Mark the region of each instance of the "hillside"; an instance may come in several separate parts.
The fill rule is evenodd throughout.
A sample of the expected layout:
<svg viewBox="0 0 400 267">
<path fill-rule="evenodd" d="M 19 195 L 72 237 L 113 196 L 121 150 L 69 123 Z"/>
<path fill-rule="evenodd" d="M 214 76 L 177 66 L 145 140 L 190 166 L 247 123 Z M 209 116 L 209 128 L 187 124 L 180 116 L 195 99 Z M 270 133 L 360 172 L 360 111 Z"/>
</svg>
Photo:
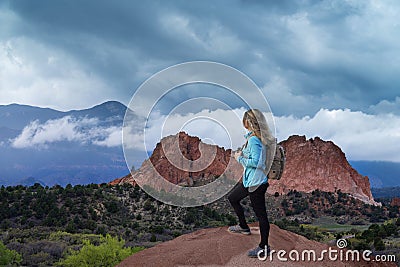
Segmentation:
<svg viewBox="0 0 400 267">
<path fill-rule="evenodd" d="M 94 184 L 83 186 L 79 185 L 75 186 L 68 185 L 64 188 L 59 186 L 50 187 L 44 187 L 38 184 L 28 187 L 21 186 L 11 187 L 0 187 L 0 240 L 10 249 L 18 251 L 23 257 L 22 264 L 26 266 L 43 265 L 52 266 L 71 248 L 77 249 L 81 247 L 83 239 L 97 240 L 99 235 L 103 236 L 107 234 L 124 239 L 128 246 L 152 246 L 158 242 L 170 240 L 180 235 L 200 228 L 231 224 L 235 223 L 235 219 L 228 213 L 220 213 L 207 207 L 191 208 L 184 208 L 169 206 L 153 199 L 138 187 L 134 187 L 130 185 L 118 186 L 100 185 Z"/>
<path fill-rule="evenodd" d="M 128 184 L 111 186 L 106 184 L 99 185 L 95 184 L 88 185 L 44 187 L 39 184 L 32 186 L 0 187 L 0 240 L 10 249 L 18 251 L 23 257 L 22 264 L 30 266 L 37 264 L 53 265 L 71 248 L 80 249 L 83 239 L 97 240 L 101 236 L 108 234 L 125 239 L 127 246 L 140 246 L 151 247 L 157 244 L 200 229 L 232 225 L 237 223 L 233 210 L 225 197 L 209 205 L 192 208 L 169 206 L 152 198 L 141 189 Z M 336 193 L 316 191 L 308 194 L 290 190 L 289 194 L 276 196 L 266 194 L 267 210 L 270 221 L 282 228 L 288 229 L 308 238 L 321 241 L 334 238 L 329 231 L 301 227 L 300 223 L 310 224 L 322 217 L 331 217 L 336 226 L 347 225 L 348 229 L 362 227 L 367 228 L 373 223 L 380 223 L 399 216 L 398 207 L 381 207 L 368 205 L 341 192 Z M 256 221 L 249 200 L 245 199 L 243 203 L 246 216 L 251 223 Z M 373 242 L 369 241 L 364 246 L 373 247 Z"/>
<path fill-rule="evenodd" d="M 330 246 L 318 242 L 309 240 L 299 235 L 281 229 L 275 225 L 271 225 L 269 242 L 272 249 L 276 251 L 284 250 L 287 254 L 282 258 L 286 258 L 288 261 L 279 260 L 276 253 L 273 256 L 271 261 L 268 257 L 265 262 L 258 259 L 248 258 L 246 255 L 247 251 L 259 243 L 259 231 L 256 223 L 251 228 L 252 234 L 248 236 L 232 234 L 227 231 L 227 227 L 223 227 L 210 229 L 205 229 L 181 236 L 175 239 L 137 253 L 127 258 L 118 265 L 118 267 L 143 266 L 151 267 L 160 266 L 168 267 L 179 266 L 228 266 L 232 267 L 239 266 L 271 266 L 275 267 L 292 266 L 367 266 L 396 266 L 396 263 L 387 263 L 369 262 L 362 260 L 358 262 L 351 260 L 350 256 L 348 261 L 330 261 L 326 253 L 323 260 L 317 261 L 321 254 L 321 250 L 328 250 Z M 289 259 L 288 253 L 293 250 L 299 251 L 301 260 L 301 253 L 306 250 L 311 250 L 315 251 L 315 259 L 305 257 L 305 260 L 293 261 Z M 337 246 L 331 249 L 337 249 Z"/>
</svg>

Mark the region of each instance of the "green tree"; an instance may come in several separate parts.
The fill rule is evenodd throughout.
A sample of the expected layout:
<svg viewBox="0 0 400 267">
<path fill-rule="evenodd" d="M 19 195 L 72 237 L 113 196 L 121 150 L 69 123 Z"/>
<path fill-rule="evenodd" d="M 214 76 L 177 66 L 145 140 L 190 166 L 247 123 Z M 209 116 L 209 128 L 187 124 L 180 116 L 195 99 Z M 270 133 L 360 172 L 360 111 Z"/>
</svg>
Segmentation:
<svg viewBox="0 0 400 267">
<path fill-rule="evenodd" d="M 7 248 L 0 240 L 0 266 L 20 265 L 18 264 L 21 263 L 22 259 L 22 256 L 17 252 L 16 251 L 7 249 Z"/>
<path fill-rule="evenodd" d="M 145 248 L 142 247 L 124 247 L 125 243 L 123 239 L 119 240 L 118 238 L 109 236 L 111 235 L 106 235 L 106 237 L 101 238 L 100 245 L 96 246 L 92 244 L 89 240 L 85 240 L 82 248 L 78 251 L 70 250 L 68 255 L 65 258 L 58 262 L 57 266 L 74 267 L 78 267 L 82 266 L 89 267 L 94 266 L 98 267 L 114 266 L 130 255 Z"/>
<path fill-rule="evenodd" d="M 376 250 L 381 251 L 385 250 L 385 245 L 382 239 L 378 237 L 379 238 L 377 238 L 374 240 L 374 244 L 373 244 Z"/>
</svg>

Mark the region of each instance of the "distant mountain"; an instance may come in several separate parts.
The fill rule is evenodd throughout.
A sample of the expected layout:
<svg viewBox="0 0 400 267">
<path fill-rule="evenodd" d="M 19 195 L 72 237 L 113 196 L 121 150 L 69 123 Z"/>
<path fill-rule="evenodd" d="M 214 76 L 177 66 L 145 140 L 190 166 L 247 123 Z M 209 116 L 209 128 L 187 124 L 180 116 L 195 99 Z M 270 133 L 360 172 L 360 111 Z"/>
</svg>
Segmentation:
<svg viewBox="0 0 400 267">
<path fill-rule="evenodd" d="M 382 188 L 371 188 L 372 193 L 375 199 L 376 198 L 387 198 L 400 197 L 400 187 L 386 187 Z"/>
<path fill-rule="evenodd" d="M 59 111 L 53 109 L 36 107 L 24 105 L 14 104 L 0 106 L 0 127 L 4 127 L 10 129 L 21 130 L 31 122 L 37 120 L 42 123 L 47 121 L 61 118 L 67 116 L 71 116 L 77 118 L 87 117 L 90 118 L 97 118 L 100 120 L 106 120 L 111 118 L 118 119 L 122 122 L 127 107 L 121 103 L 116 101 L 108 101 L 88 109 L 78 110 L 73 110 L 65 112 Z"/>
<path fill-rule="evenodd" d="M 20 132 L 19 130 L 12 129 L 2 126 L 0 126 L 0 142 L 9 140 L 10 139 L 17 137 Z"/>
<path fill-rule="evenodd" d="M 0 106 L 0 171 L 0 184 L 9 185 L 23 184 L 28 185 L 37 180 L 44 185 L 55 185 L 99 183 L 106 182 L 129 172 L 124 159 L 120 138 L 123 121 L 127 107 L 116 101 L 108 101 L 88 109 L 67 111 L 65 112 L 47 108 L 42 108 L 15 104 Z M 127 111 L 132 116 L 136 116 L 132 110 Z"/>
<path fill-rule="evenodd" d="M 44 122 L 51 119 L 61 118 L 59 117 L 65 116 L 65 112 L 58 111 L 48 108 L 33 107 L 33 106 L 14 104 L 8 105 L 0 105 L 0 127 L 5 127 L 9 129 L 21 130 L 32 121 L 37 120 Z"/>
<path fill-rule="evenodd" d="M 373 188 L 391 187 L 400 186 L 400 163 L 396 162 L 371 161 L 370 161 L 350 161 L 351 165 L 359 172 L 363 175 L 368 176 L 370 180 L 371 186 Z"/>
<path fill-rule="evenodd" d="M 123 120 L 127 107 L 121 103 L 116 101 L 109 101 L 102 104 L 93 107 L 88 109 L 80 110 L 73 110 L 65 113 L 69 115 L 76 117 L 84 117 L 86 116 L 91 117 L 95 117 L 101 120 L 106 120 L 110 118 L 117 118 Z"/>
</svg>

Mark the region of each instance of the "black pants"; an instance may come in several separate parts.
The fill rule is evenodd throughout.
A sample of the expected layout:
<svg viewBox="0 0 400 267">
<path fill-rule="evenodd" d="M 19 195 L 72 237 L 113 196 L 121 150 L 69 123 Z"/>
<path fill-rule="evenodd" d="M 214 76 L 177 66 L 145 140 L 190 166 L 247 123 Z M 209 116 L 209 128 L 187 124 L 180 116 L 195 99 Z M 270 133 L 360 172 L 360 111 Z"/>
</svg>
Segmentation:
<svg viewBox="0 0 400 267">
<path fill-rule="evenodd" d="M 260 185 L 256 190 L 252 192 L 248 192 L 248 189 L 244 187 L 242 182 L 240 182 L 228 193 L 228 199 L 233 207 L 238 217 L 240 226 L 245 229 L 249 228 L 246 222 L 243 208 L 240 201 L 247 196 L 249 196 L 252 204 L 253 209 L 259 221 L 259 225 L 261 240 L 259 246 L 264 249 L 268 244 L 268 240 L 270 228 L 269 220 L 268 220 L 265 203 L 265 194 L 269 183 Z"/>
</svg>

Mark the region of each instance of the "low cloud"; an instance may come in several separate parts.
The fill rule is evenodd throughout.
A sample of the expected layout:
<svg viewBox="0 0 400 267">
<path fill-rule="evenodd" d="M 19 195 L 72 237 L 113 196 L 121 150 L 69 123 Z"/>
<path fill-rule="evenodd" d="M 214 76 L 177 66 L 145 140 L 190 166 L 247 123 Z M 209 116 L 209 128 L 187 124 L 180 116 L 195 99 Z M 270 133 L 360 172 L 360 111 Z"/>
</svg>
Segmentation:
<svg viewBox="0 0 400 267">
<path fill-rule="evenodd" d="M 283 140 L 294 134 L 305 135 L 309 138 L 318 136 L 325 140 L 331 140 L 340 147 L 346 154 L 348 159 L 355 160 L 375 160 L 400 162 L 400 156 L 398 152 L 400 149 L 400 116 L 392 114 L 368 114 L 358 111 L 352 111 L 348 109 L 329 110 L 325 109 L 321 109 L 312 117 L 306 116 L 301 118 L 297 118 L 292 116 L 284 116 L 276 118 L 278 140 Z"/>
<path fill-rule="evenodd" d="M 37 120 L 32 122 L 23 129 L 21 134 L 10 142 L 13 148 L 46 148 L 53 143 L 66 141 L 69 142 L 75 142 L 83 144 L 92 144 L 100 146 L 112 147 L 121 146 L 121 128 L 116 126 L 106 127 L 102 127 L 98 126 L 99 120 L 95 118 L 84 118 L 78 119 L 70 116 L 66 116 L 59 119 L 45 121 L 45 123 L 41 123 Z"/>
<path fill-rule="evenodd" d="M 122 140 L 122 138 L 121 127 L 113 126 L 112 127 L 106 128 L 98 128 L 98 135 L 95 135 L 95 139 L 92 142 L 94 145 L 110 147 L 116 147 L 121 146 Z M 96 138 L 100 137 L 100 139 L 96 139 Z"/>
<path fill-rule="evenodd" d="M 341 148 L 349 160 L 372 160 L 400 162 L 400 117 L 394 114 L 369 114 L 358 111 L 352 111 L 348 109 L 339 109 L 335 110 L 321 109 L 313 116 L 296 117 L 292 116 L 275 116 L 277 138 L 280 142 L 292 135 L 305 135 L 308 139 L 318 136 L 325 140 L 331 140 Z M 124 140 L 127 148 L 137 151 L 152 151 L 161 138 L 182 131 L 201 138 L 204 142 L 235 149 L 241 146 L 244 142 L 243 134 L 245 133 L 241 120 L 245 109 L 226 110 L 218 109 L 213 111 L 205 110 L 196 113 L 164 115 L 154 113 L 149 119 L 144 131 L 138 127 L 137 123 L 132 126 L 126 124 Z M 47 148 L 51 144 L 58 142 L 71 142 L 108 147 L 119 147 L 122 142 L 121 126 L 99 126 L 99 120 L 94 118 L 85 118 L 77 119 L 70 116 L 44 122 L 34 121 L 24 128 L 21 134 L 10 142 L 13 148 Z"/>
<path fill-rule="evenodd" d="M 371 105 L 368 109 L 372 111 L 371 112 L 379 114 L 388 113 L 392 113 L 398 115 L 400 115 L 400 97 L 396 97 L 394 101 L 383 100 L 379 102 L 379 103 L 375 105 Z"/>
<path fill-rule="evenodd" d="M 211 144 L 215 144 L 227 148 L 236 148 L 242 145 L 244 140 L 243 135 L 246 132 L 241 123 L 241 119 L 246 109 L 225 110 L 219 109 L 212 111 L 206 109 L 196 113 L 164 115 L 156 114 L 152 114 L 148 121 L 145 131 L 137 132 L 133 131 L 129 125 L 124 129 L 126 132 L 124 142 L 129 149 L 136 149 L 144 151 L 152 151 L 161 138 L 169 135 L 173 135 L 183 130 L 190 135 L 197 136 L 205 142 Z"/>
<path fill-rule="evenodd" d="M 277 138 L 280 142 L 292 135 L 305 135 L 308 139 L 318 136 L 325 140 L 332 141 L 341 148 L 349 160 L 368 160 L 400 162 L 400 156 L 398 152 L 400 148 L 400 117 L 392 114 L 367 114 L 359 111 L 320 109 L 313 117 L 307 116 L 299 118 L 292 116 L 275 116 Z M 149 119 L 149 124 L 145 132 L 145 136 L 141 133 L 133 133 L 127 137 L 126 142 L 130 148 L 143 150 L 145 142 L 147 151 L 152 151 L 161 138 L 170 134 L 174 134 L 183 129 L 189 134 L 199 136 L 203 141 L 225 147 L 235 149 L 244 143 L 243 135 L 245 131 L 240 121 L 245 109 L 236 109 L 232 111 L 227 110 L 203 111 L 186 115 L 156 116 Z M 227 128 L 228 138 L 225 130 L 220 125 Z M 192 118 L 201 118 L 196 121 Z M 208 117 L 213 119 L 200 119 Z M 188 121 L 193 121 L 184 126 Z M 218 121 L 220 126 L 214 122 Z"/>
</svg>

